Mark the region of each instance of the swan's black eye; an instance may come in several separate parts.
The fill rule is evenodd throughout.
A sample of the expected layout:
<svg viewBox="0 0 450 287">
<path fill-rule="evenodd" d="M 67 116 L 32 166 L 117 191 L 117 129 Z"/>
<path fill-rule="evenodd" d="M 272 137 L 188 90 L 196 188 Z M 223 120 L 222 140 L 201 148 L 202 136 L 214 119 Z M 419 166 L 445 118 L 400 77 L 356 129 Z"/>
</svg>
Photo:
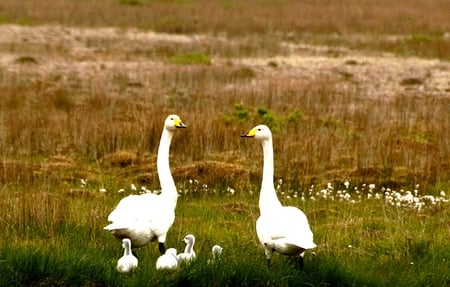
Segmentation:
<svg viewBox="0 0 450 287">
<path fill-rule="evenodd" d="M 259 128 L 258 131 L 261 131 L 261 128 Z"/>
</svg>

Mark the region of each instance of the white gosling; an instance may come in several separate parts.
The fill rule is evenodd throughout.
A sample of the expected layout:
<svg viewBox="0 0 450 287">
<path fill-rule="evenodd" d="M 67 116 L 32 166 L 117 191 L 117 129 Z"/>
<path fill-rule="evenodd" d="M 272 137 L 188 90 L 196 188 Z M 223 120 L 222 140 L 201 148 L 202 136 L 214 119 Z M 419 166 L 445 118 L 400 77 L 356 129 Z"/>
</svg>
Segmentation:
<svg viewBox="0 0 450 287">
<path fill-rule="evenodd" d="M 137 268 L 138 264 L 138 259 L 132 254 L 131 249 L 131 241 L 127 238 L 126 238 L 122 240 L 122 246 L 124 249 L 124 253 L 122 257 L 118 260 L 117 265 L 117 269 L 118 271 L 123 273 L 127 273 Z"/>
<path fill-rule="evenodd" d="M 269 264 L 274 251 L 284 255 L 293 256 L 298 256 L 300 267 L 303 267 L 303 254 L 305 250 L 317 247 L 313 240 L 313 234 L 311 230 L 306 216 L 301 210 L 296 207 L 290 206 L 283 206 L 278 198 L 273 184 L 274 168 L 272 134 L 269 128 L 264 125 L 258 125 L 242 136 L 245 137 L 255 138 L 261 142 L 263 150 L 263 169 L 262 182 L 259 200 L 260 215 L 256 222 L 256 230 L 258 238 L 264 249 L 267 261 Z"/>
<path fill-rule="evenodd" d="M 196 257 L 196 252 L 194 251 L 195 237 L 194 235 L 190 234 L 189 234 L 184 237 L 182 241 L 186 244 L 184 252 L 177 255 L 177 259 L 179 263 L 188 263 Z"/>
<path fill-rule="evenodd" d="M 212 248 L 212 254 L 214 259 L 219 259 L 221 254 L 223 250 L 223 248 L 219 245 L 214 245 Z"/>
<path fill-rule="evenodd" d="M 158 258 L 156 262 L 156 269 L 159 270 L 176 270 L 178 266 L 177 254 L 177 250 L 174 248 L 170 248 L 166 250 L 165 254 L 164 254 L 159 257 Z"/>
<path fill-rule="evenodd" d="M 220 262 L 220 257 L 222 253 L 223 249 L 220 245 L 214 245 L 212 248 L 212 259 L 208 259 L 207 263 L 209 264 L 215 262 Z"/>
<path fill-rule="evenodd" d="M 148 243 L 153 241 L 158 240 L 158 247 L 161 254 L 165 254 L 165 244 L 167 233 L 175 220 L 175 211 L 178 195 L 176 187 L 170 170 L 169 161 L 169 153 L 171 141 L 175 131 L 180 128 L 186 128 L 178 115 L 170 115 L 165 119 L 157 156 L 157 170 L 162 192 L 158 194 L 147 193 L 138 195 L 130 195 L 122 199 L 113 211 L 109 214 L 108 219 L 111 223 L 103 228 L 109 231 L 120 240 L 126 238 L 130 238 L 132 248 L 138 248 L 144 246 Z"/>
</svg>

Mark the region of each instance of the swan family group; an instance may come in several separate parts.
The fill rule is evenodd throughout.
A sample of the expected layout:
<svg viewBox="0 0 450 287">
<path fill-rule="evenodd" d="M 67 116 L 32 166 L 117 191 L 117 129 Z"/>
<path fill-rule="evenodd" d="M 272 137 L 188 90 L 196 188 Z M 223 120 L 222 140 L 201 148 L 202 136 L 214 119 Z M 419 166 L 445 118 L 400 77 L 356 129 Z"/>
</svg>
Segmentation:
<svg viewBox="0 0 450 287">
<path fill-rule="evenodd" d="M 182 240 L 187 244 L 184 253 L 177 254 L 174 248 L 166 249 L 165 245 L 167 234 L 175 219 L 175 212 L 178 194 L 169 166 L 169 152 L 172 139 L 176 130 L 187 127 L 177 115 L 169 115 L 165 120 L 157 156 L 157 171 L 161 187 L 161 194 L 148 193 L 137 195 L 130 195 L 122 199 L 108 217 L 109 224 L 103 228 L 110 231 L 117 239 L 121 240 L 124 254 L 118 261 L 117 268 L 120 272 L 128 272 L 136 268 L 138 264 L 137 258 L 132 254 L 131 249 L 141 247 L 152 241 L 157 241 L 159 251 L 161 255 L 157 260 L 156 269 L 176 269 L 181 262 L 188 262 L 196 256 L 194 249 L 195 238 L 191 233 Z M 304 250 L 316 248 L 306 214 L 296 207 L 290 206 L 283 206 L 277 197 L 273 182 L 274 174 L 274 168 L 272 134 L 269 128 L 264 125 L 258 125 L 246 133 L 242 137 L 258 139 L 261 143 L 263 150 L 263 173 L 259 201 L 260 215 L 256 222 L 256 232 L 269 264 L 274 251 L 289 256 L 294 256 L 302 267 Z M 214 246 L 212 251 L 215 256 L 219 256 L 222 251 L 222 247 Z"/>
</svg>

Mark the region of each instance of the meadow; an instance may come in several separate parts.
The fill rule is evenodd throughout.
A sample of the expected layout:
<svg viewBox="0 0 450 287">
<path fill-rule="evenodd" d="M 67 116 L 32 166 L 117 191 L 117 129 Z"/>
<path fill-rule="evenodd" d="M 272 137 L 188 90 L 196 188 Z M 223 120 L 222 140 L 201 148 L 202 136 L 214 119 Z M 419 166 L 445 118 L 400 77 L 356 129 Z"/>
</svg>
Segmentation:
<svg viewBox="0 0 450 287">
<path fill-rule="evenodd" d="M 450 285 L 450 82 L 449 1 L 353 1 L 167 1 L 133 0 L 87 1 L 21 1 L 5 0 L 0 3 L 0 213 L 0 286 L 446 286 Z M 178 113 L 188 128 L 177 133 L 172 141 L 170 165 L 179 193 L 175 222 L 168 235 L 167 246 L 183 250 L 182 238 L 189 233 L 196 234 L 197 261 L 174 272 L 155 271 L 155 263 L 159 253 L 154 243 L 136 251 L 140 267 L 132 274 L 119 274 L 114 267 L 122 252 L 120 243 L 102 228 L 107 224 L 107 215 L 124 195 L 159 190 L 155 159 L 164 118 L 170 113 Z M 274 136 L 275 186 L 282 203 L 299 207 L 307 214 L 318 247 L 305 254 L 305 270 L 299 270 L 283 256 L 275 256 L 269 268 L 255 233 L 262 165 L 262 151 L 259 143 L 239 136 L 261 122 L 271 127 Z M 219 264 L 207 264 L 214 243 L 225 247 Z"/>
</svg>

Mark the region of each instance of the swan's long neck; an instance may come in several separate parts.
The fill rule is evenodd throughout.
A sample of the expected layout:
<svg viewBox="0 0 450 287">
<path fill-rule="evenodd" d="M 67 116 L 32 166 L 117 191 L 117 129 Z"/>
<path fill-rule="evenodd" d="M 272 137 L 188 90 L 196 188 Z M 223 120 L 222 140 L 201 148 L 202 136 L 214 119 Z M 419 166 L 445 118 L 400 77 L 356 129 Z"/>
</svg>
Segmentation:
<svg viewBox="0 0 450 287">
<path fill-rule="evenodd" d="M 259 206 L 261 214 L 266 212 L 270 212 L 274 208 L 278 208 L 282 206 L 280 202 L 277 197 L 273 183 L 274 173 L 274 163 L 273 148 L 272 139 L 271 138 L 262 141 L 263 155 L 263 170 L 261 192 L 260 190 Z"/>
<path fill-rule="evenodd" d="M 130 241 L 125 241 L 123 242 L 124 246 L 124 256 L 128 256 L 132 254 L 131 250 L 131 246 Z"/>
<path fill-rule="evenodd" d="M 169 164 L 169 154 L 171 141 L 174 133 L 164 128 L 163 129 L 157 156 L 157 170 L 160 182 L 162 194 L 160 195 L 166 197 L 173 201 L 175 207 L 177 199 L 177 193 L 176 188 L 171 172 Z"/>
<path fill-rule="evenodd" d="M 188 253 L 192 253 L 193 249 L 194 241 L 188 241 L 187 246 L 186 244 L 185 251 L 183 252 Z"/>
</svg>

